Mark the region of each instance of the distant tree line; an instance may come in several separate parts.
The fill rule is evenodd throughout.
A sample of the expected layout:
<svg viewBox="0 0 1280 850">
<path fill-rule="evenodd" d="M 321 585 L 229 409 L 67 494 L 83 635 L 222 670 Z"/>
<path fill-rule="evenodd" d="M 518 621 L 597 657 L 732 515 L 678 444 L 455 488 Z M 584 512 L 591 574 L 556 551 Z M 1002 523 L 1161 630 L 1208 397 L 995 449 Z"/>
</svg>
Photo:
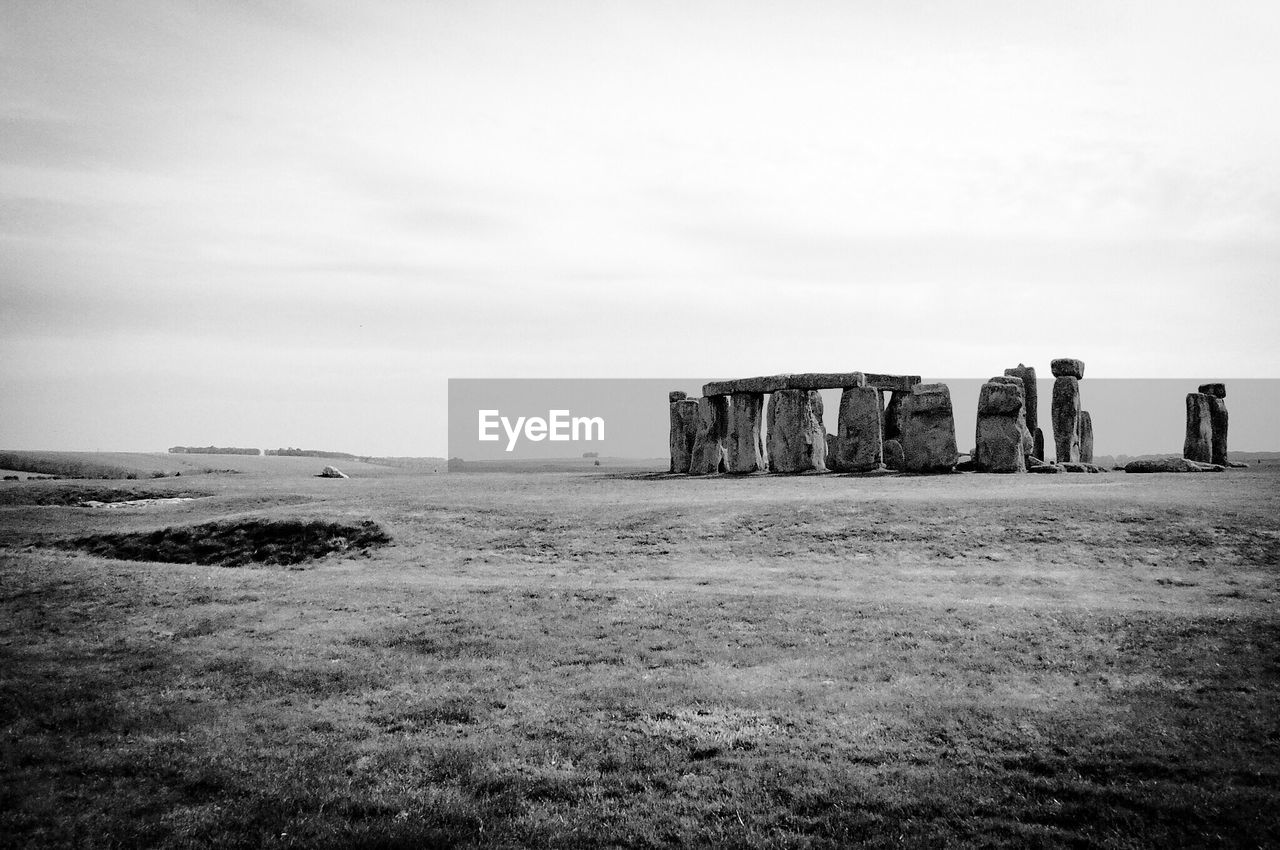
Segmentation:
<svg viewBox="0 0 1280 850">
<path fill-rule="evenodd" d="M 189 446 L 175 446 L 168 449 L 168 453 L 205 454 L 246 455 L 256 456 L 261 454 L 261 450 L 257 448 L 227 447 L 207 446 L 203 447 Z"/>
<path fill-rule="evenodd" d="M 264 455 L 271 456 L 312 457 L 331 459 L 355 460 L 356 456 L 350 453 L 290 448 L 267 449 Z"/>
</svg>

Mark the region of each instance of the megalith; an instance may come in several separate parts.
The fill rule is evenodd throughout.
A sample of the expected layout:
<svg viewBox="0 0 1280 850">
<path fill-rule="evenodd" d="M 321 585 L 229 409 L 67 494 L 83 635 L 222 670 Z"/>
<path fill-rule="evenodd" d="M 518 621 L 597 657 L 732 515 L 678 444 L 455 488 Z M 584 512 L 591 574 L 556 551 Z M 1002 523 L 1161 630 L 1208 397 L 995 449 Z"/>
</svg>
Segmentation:
<svg viewBox="0 0 1280 850">
<path fill-rule="evenodd" d="M 1079 415 L 1079 442 L 1080 462 L 1086 464 L 1093 464 L 1093 430 L 1090 412 L 1082 410 Z"/>
<path fill-rule="evenodd" d="M 1001 379 L 994 378 L 982 386 L 978 403 L 975 454 L 975 467 L 981 471 L 1001 473 L 1018 473 L 1026 471 L 1026 456 L 1029 450 L 1027 430 L 1023 410 L 1025 405 L 1021 378 L 1008 377 Z"/>
<path fill-rule="evenodd" d="M 1024 401 L 1024 419 L 1030 434 L 1034 434 L 1039 427 L 1038 410 L 1038 393 L 1035 368 L 1021 363 L 1016 367 L 1004 369 L 1004 376 L 1018 377 L 1022 380 Z M 1033 437 L 1029 451 L 1043 461 L 1043 447 L 1036 454 Z"/>
<path fill-rule="evenodd" d="M 826 471 L 826 432 L 822 421 L 823 405 L 821 394 L 817 390 L 785 389 L 771 393 L 767 415 L 767 442 L 770 471 L 781 473 L 793 473 L 811 471 Z"/>
<path fill-rule="evenodd" d="M 904 469 L 904 457 L 901 442 L 897 439 L 890 439 L 883 442 L 883 455 L 885 467 L 890 470 L 900 471 Z"/>
<path fill-rule="evenodd" d="M 726 471 L 735 474 L 745 474 L 765 470 L 767 466 L 764 443 L 761 429 L 764 400 L 763 394 L 751 392 L 736 392 L 728 397 L 725 431 Z"/>
<path fill-rule="evenodd" d="M 1184 458 L 1193 461 L 1212 462 L 1212 415 L 1209 401 L 1211 397 L 1201 393 L 1188 393 L 1186 397 L 1186 427 L 1184 445 Z"/>
<path fill-rule="evenodd" d="M 1055 378 L 1064 377 L 1073 377 L 1079 380 L 1083 379 L 1085 366 L 1084 362 L 1080 360 L 1072 358 L 1059 358 L 1051 361 L 1051 373 Z"/>
<path fill-rule="evenodd" d="M 1043 429 L 1036 427 L 1033 433 L 1033 449 L 1032 453 L 1034 457 L 1043 462 L 1045 455 L 1045 439 Z"/>
<path fill-rule="evenodd" d="M 671 461 L 670 473 L 688 473 L 691 463 L 693 450 L 698 428 L 698 401 L 685 398 L 684 393 L 673 392 L 669 403 L 670 415 L 670 431 L 669 444 Z"/>
<path fill-rule="evenodd" d="M 1080 396 L 1078 378 L 1073 375 L 1060 375 L 1055 378 L 1052 401 L 1052 420 L 1057 462 L 1080 462 L 1080 441 L 1079 426 Z M 1062 361 L 1054 360 L 1055 365 Z"/>
<path fill-rule="evenodd" d="M 1199 386 L 1199 392 L 1207 396 L 1210 411 L 1212 463 L 1225 466 L 1229 464 L 1228 457 L 1228 412 L 1225 404 L 1226 390 L 1224 383 L 1212 383 Z"/>
<path fill-rule="evenodd" d="M 947 384 L 917 384 L 902 401 L 900 421 L 904 470 L 913 472 L 952 471 L 958 459 L 952 404 Z"/>
<path fill-rule="evenodd" d="M 697 428 L 690 461 L 689 473 L 694 475 L 711 474 L 722 472 L 726 470 L 724 439 L 727 410 L 726 396 L 704 397 L 697 400 Z"/>
<path fill-rule="evenodd" d="M 879 469 L 883 461 L 881 409 L 880 392 L 874 387 L 846 387 L 841 395 L 834 453 L 827 458 L 827 465 L 835 471 L 848 472 L 859 472 Z"/>
</svg>

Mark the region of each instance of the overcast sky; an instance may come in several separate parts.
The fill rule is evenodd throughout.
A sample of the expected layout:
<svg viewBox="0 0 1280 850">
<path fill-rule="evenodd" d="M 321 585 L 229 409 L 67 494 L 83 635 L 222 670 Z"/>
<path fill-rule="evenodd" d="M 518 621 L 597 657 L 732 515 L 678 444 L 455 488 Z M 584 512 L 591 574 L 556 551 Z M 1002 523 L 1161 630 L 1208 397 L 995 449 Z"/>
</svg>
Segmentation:
<svg viewBox="0 0 1280 850">
<path fill-rule="evenodd" d="M 1051 357 L 1082 357 L 1092 377 L 1280 377 L 1280 109 L 1280 3 L 669 2 L 163 3 L 5 1 L 0 17 L 0 448 L 156 450 L 175 444 L 289 445 L 377 454 L 444 454 L 447 377 L 648 377 L 848 370 L 985 377 L 1021 360 L 1047 373 Z"/>
</svg>

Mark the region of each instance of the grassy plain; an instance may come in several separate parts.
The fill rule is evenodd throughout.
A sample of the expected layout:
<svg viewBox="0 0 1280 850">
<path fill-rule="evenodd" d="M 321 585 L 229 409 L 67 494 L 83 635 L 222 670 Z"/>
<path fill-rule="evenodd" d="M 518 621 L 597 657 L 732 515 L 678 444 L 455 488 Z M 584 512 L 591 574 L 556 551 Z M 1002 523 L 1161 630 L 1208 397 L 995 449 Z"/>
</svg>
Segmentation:
<svg viewBox="0 0 1280 850">
<path fill-rule="evenodd" d="M 109 482 L 5 482 L 0 488 L 0 844 L 7 846 L 437 847 L 442 846 L 1277 846 L 1280 830 L 1280 474 L 1251 470 L 1195 475 L 670 478 L 632 473 L 430 474 L 340 464 L 351 480 L 316 479 L 317 459 L 213 457 L 196 461 L 256 464 L 236 474 Z M 393 544 L 298 565 L 222 567 L 109 560 L 52 546 L 71 538 L 196 524 L 290 520 L 380 524 Z M 82 509 L 55 494 L 77 485 L 88 498 L 191 494 L 195 501 L 140 508 Z"/>
</svg>

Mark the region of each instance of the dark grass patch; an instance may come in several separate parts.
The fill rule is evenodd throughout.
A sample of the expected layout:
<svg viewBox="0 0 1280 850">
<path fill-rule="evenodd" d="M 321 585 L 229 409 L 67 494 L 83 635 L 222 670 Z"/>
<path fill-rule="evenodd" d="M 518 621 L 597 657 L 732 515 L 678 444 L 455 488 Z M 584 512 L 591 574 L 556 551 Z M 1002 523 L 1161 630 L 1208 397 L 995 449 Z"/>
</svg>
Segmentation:
<svg viewBox="0 0 1280 850">
<path fill-rule="evenodd" d="M 115 503 L 141 499 L 164 498 L 197 498 L 209 496 L 209 492 L 197 491 L 146 490 L 133 487 L 100 487 L 77 485 L 66 486 L 14 487 L 0 489 L 0 505 L 77 506 L 86 501 L 97 501 L 107 503 Z"/>
<path fill-rule="evenodd" d="M 332 522 L 292 520 L 281 521 L 239 520 L 170 528 L 149 532 L 92 535 L 60 543 L 63 548 L 78 549 L 97 556 L 123 560 L 229 566 L 256 564 L 292 566 L 337 552 L 361 552 L 390 543 L 391 537 L 375 522 L 367 520 L 357 525 Z"/>
</svg>

